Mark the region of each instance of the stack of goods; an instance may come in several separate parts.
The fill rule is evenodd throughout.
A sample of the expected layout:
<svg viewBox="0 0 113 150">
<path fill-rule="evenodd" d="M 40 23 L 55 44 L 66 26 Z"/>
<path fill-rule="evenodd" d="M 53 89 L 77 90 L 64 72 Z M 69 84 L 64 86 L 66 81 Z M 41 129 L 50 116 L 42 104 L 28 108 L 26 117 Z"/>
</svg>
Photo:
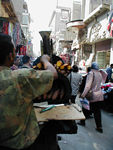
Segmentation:
<svg viewBox="0 0 113 150">
<path fill-rule="evenodd" d="M 101 86 L 102 92 L 105 94 L 103 95 L 107 95 L 107 93 L 108 93 L 112 92 L 110 91 L 113 90 L 113 83 L 104 83 L 106 84 L 102 84 Z"/>
<path fill-rule="evenodd" d="M 110 112 L 113 112 L 113 83 L 106 83 L 101 85 L 102 91 L 104 94 L 104 109 Z"/>
</svg>

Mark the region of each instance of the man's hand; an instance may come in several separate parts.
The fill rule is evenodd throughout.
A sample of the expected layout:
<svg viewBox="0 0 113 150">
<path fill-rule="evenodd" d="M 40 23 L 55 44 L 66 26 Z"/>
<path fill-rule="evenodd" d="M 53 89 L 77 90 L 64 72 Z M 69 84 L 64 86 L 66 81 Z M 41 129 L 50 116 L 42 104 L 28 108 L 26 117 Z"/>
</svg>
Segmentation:
<svg viewBox="0 0 113 150">
<path fill-rule="evenodd" d="M 42 58 L 39 60 L 43 63 L 46 62 L 50 62 L 50 57 L 48 55 L 44 55 L 40 57 Z"/>
<path fill-rule="evenodd" d="M 85 98 L 81 95 L 83 94 L 80 94 L 79 97 L 83 99 Z"/>
<path fill-rule="evenodd" d="M 59 77 L 58 76 L 57 72 L 55 68 L 50 62 L 50 57 L 48 55 L 44 55 L 40 57 L 42 58 L 40 60 L 43 64 L 45 70 L 51 70 L 49 71 L 53 72 L 54 76 L 55 79 Z"/>
</svg>

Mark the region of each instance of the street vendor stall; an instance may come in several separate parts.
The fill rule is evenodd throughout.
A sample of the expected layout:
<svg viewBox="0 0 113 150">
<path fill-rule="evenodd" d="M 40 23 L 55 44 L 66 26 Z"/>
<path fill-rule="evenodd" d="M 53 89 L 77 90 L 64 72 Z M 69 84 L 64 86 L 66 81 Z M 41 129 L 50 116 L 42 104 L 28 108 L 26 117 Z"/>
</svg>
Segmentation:
<svg viewBox="0 0 113 150">
<path fill-rule="evenodd" d="M 79 106 L 76 104 L 66 105 L 62 104 L 56 105 L 45 105 L 39 106 L 36 104 L 34 104 L 35 113 L 37 118 L 38 123 L 39 122 L 53 120 L 78 120 L 85 119 L 85 117 L 80 107 L 81 106 Z"/>
<path fill-rule="evenodd" d="M 113 114 L 113 83 L 105 83 L 104 85 L 103 83 L 101 87 L 104 94 L 104 104 L 103 109 L 107 110 L 108 112 L 112 112 Z"/>
<path fill-rule="evenodd" d="M 58 145 L 57 134 L 76 134 L 77 132 L 77 127 L 75 121 L 76 120 L 81 119 L 85 119 L 85 117 L 82 111 L 81 112 L 81 107 L 76 104 L 66 104 L 68 105 L 62 104 L 54 104 L 48 105 L 48 103 L 46 104 L 34 103 L 34 108 L 37 120 L 37 121 L 39 124 L 41 131 L 39 136 L 39 140 L 40 146 L 41 147 L 44 149 L 55 150 L 60 150 L 59 146 Z"/>
</svg>

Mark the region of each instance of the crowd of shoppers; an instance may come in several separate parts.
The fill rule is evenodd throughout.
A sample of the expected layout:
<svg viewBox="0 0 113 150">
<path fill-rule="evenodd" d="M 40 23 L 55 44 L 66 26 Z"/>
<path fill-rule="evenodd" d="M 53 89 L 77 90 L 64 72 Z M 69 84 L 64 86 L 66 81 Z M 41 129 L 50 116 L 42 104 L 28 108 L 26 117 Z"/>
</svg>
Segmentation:
<svg viewBox="0 0 113 150">
<path fill-rule="evenodd" d="M 94 117 L 96 125 L 96 129 L 97 131 L 102 133 L 103 131 L 102 127 L 101 114 L 101 110 L 102 102 L 104 99 L 103 94 L 101 88 L 101 83 L 105 82 L 106 78 L 106 73 L 103 78 L 103 74 L 104 74 L 102 70 L 100 70 L 98 64 L 95 62 L 92 63 L 91 67 L 88 67 L 87 69 L 87 73 L 86 75 L 82 77 L 82 76 L 79 72 L 78 73 L 79 69 L 77 65 L 73 65 L 69 72 L 66 71 L 67 66 L 68 66 L 67 64 L 63 64 L 60 59 L 60 63 L 58 60 L 55 67 L 58 69 L 61 68 L 60 71 L 62 73 L 67 77 L 70 83 L 72 90 L 70 99 L 72 103 L 75 103 L 76 101 L 76 97 L 78 93 L 80 93 L 80 97 L 84 99 L 87 95 L 89 91 L 92 91 L 92 95 L 90 99 L 90 110 L 86 110 L 86 109 L 82 107 L 83 112 L 86 118 L 92 118 L 92 112 L 94 115 Z M 22 64 L 21 68 L 29 68 L 33 67 L 31 65 L 30 57 L 28 56 L 23 56 L 22 60 Z M 112 63 L 109 68 L 107 68 L 106 72 L 107 72 L 109 81 L 111 81 L 112 77 L 112 72 L 111 72 L 113 65 L 112 67 Z M 77 123 L 80 125 L 86 126 L 85 125 L 85 120 L 79 120 L 81 121 Z M 15 64 L 16 65 L 18 64 L 14 62 L 14 65 L 11 67 L 12 69 Z M 18 59 L 18 56 L 16 56 L 15 61 Z M 18 68 L 17 66 L 17 68 L 15 67 L 17 70 Z M 58 64 L 61 63 L 61 65 Z M 55 55 L 54 58 L 55 60 Z M 19 62 L 18 60 L 17 62 Z"/>
<path fill-rule="evenodd" d="M 50 62 L 50 58 L 47 54 L 40 57 L 40 61 L 43 66 L 43 70 L 36 70 L 32 68 L 31 63 L 30 57 L 26 55 L 22 57 L 22 63 L 20 68 L 20 63 L 19 56 L 15 56 L 15 49 L 10 36 L 0 33 L 0 92 L 0 149 L 4 150 L 7 149 L 11 150 L 12 149 L 27 149 L 29 150 L 36 149 L 40 150 L 44 148 L 42 143 L 40 143 L 40 131 L 34 111 L 33 106 L 33 99 L 37 98 L 51 91 L 53 84 L 54 86 L 54 81 L 58 79 L 58 72 L 57 70 L 67 78 L 70 83 L 72 90 L 70 99 L 72 103 L 76 102 L 75 100 L 78 93 L 83 80 L 82 75 L 78 71 L 78 66 L 74 65 L 71 69 L 70 65 L 57 61 L 55 65 Z M 103 94 L 101 88 L 101 83 L 103 82 L 103 78 L 102 71 L 100 71 L 98 64 L 95 62 L 93 62 L 90 69 L 85 79 L 84 86 L 81 93 L 80 97 L 84 99 L 90 91 L 90 100 L 89 98 L 91 112 L 94 113 L 94 117 L 96 125 L 96 130 L 101 133 L 103 133 L 102 123 L 101 116 L 101 109 L 102 103 L 104 99 Z M 52 92 L 59 95 L 55 95 L 55 98 L 62 97 L 68 98 L 65 95 L 66 92 L 64 88 L 62 93 L 58 88 Z M 111 66 L 106 71 L 108 74 L 108 81 L 111 81 L 112 77 L 111 77 L 113 65 L 112 63 Z M 56 144 L 55 150 L 59 149 L 58 145 Z M 51 97 L 50 100 L 56 100 Z M 64 95 L 60 95 L 63 93 Z M 85 120 L 84 123 L 85 126 Z"/>
</svg>

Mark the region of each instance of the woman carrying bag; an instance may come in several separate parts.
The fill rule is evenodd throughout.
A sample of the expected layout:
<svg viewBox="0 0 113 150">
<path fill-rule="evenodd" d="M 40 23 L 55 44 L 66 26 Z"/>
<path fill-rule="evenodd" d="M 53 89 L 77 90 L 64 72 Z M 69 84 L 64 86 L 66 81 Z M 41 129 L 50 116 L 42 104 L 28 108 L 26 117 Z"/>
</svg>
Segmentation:
<svg viewBox="0 0 113 150">
<path fill-rule="evenodd" d="M 101 88 L 101 84 L 103 80 L 101 72 L 99 71 L 99 67 L 97 63 L 95 62 L 93 62 L 91 66 L 91 71 L 89 72 L 87 76 L 85 88 L 82 94 L 81 93 L 81 98 L 85 98 L 86 97 L 90 102 L 90 108 L 93 113 L 94 113 L 94 117 L 96 125 L 96 130 L 101 133 L 103 133 L 102 125 L 101 116 L 101 109 L 102 103 L 104 99 L 103 94 Z M 90 98 L 89 96 L 90 94 Z"/>
</svg>

